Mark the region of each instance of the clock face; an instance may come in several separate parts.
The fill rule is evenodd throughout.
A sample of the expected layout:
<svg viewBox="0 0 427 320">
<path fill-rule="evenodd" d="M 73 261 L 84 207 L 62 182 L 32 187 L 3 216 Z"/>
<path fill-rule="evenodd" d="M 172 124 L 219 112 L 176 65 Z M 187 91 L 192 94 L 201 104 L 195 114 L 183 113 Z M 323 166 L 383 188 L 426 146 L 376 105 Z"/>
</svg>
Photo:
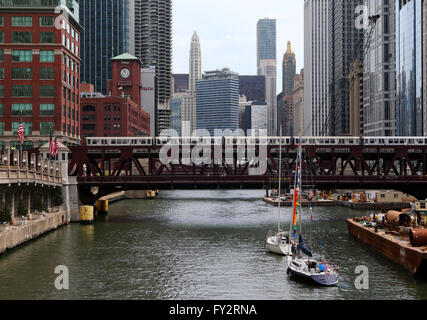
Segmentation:
<svg viewBox="0 0 427 320">
<path fill-rule="evenodd" d="M 122 69 L 121 69 L 120 73 L 122 78 L 128 78 L 130 76 L 130 72 L 129 69 L 125 68 L 124 68 Z"/>
</svg>

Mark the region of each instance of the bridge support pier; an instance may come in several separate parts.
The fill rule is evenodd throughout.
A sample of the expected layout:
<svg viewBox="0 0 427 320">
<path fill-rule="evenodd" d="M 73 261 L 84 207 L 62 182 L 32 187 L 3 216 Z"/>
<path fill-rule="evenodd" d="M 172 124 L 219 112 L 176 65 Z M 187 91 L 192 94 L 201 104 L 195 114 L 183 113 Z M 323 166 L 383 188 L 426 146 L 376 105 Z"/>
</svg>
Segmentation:
<svg viewBox="0 0 427 320">
<path fill-rule="evenodd" d="M 76 177 L 67 177 L 67 183 L 63 185 L 63 196 L 64 200 L 65 208 L 64 208 L 67 214 L 67 222 L 79 222 L 80 220 L 79 201 Z"/>
</svg>

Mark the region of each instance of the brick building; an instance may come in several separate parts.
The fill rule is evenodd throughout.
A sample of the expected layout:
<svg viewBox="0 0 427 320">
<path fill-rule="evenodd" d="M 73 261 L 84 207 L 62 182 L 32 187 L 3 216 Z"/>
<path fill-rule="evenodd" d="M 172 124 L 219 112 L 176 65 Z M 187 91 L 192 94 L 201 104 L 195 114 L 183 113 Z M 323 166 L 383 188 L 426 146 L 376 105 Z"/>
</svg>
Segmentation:
<svg viewBox="0 0 427 320">
<path fill-rule="evenodd" d="M 23 117 L 25 136 L 24 149 L 39 147 L 48 141 L 51 132 L 55 135 L 66 145 L 74 145 L 79 143 L 80 139 L 79 105 L 80 81 L 80 34 L 82 29 L 79 22 L 77 1 L 62 1 L 34 2 L 30 5 L 23 6 L 21 1 L 10 0 L 0 8 L 0 139 L 1 147 L 21 145 L 17 134 L 21 112 Z"/>
<path fill-rule="evenodd" d="M 94 91 L 93 85 L 89 84 L 82 84 L 81 95 L 81 122 L 82 126 L 81 135 L 83 144 L 86 137 L 93 137 L 116 136 L 129 137 L 137 135 L 150 135 L 150 114 L 145 111 L 141 108 L 141 91 L 143 88 L 141 81 L 141 63 L 139 59 L 127 53 L 112 58 L 112 79 L 107 81 L 107 90 L 109 94 L 106 96 Z"/>
</svg>

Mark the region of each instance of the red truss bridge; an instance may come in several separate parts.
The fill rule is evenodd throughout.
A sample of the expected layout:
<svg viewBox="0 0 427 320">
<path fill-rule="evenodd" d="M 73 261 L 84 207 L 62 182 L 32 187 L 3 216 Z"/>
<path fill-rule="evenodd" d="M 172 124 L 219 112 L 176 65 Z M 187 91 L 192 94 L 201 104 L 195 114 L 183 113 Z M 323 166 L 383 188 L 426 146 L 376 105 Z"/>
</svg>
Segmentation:
<svg viewBox="0 0 427 320">
<path fill-rule="evenodd" d="M 186 144 L 183 138 L 179 138 L 174 142 L 165 138 L 99 138 L 105 142 L 70 148 L 71 154 L 69 165 L 69 176 L 77 176 L 81 200 L 86 199 L 91 201 L 117 190 L 136 189 L 267 189 L 277 186 L 279 163 L 280 138 L 270 138 L 250 144 L 247 138 L 233 138 L 229 141 L 223 138 L 201 148 L 202 140 L 190 141 Z M 394 189 L 409 193 L 419 198 L 427 198 L 427 145 L 425 139 L 396 138 L 389 140 L 345 137 L 347 138 L 303 138 L 302 170 L 304 179 L 303 184 L 312 185 L 320 189 Z M 298 139 L 282 138 L 282 178 L 285 184 L 293 184 L 290 180 L 294 176 Z M 174 162 L 169 163 L 161 160 L 163 155 L 171 158 L 175 154 Z M 94 196 L 90 191 L 92 187 L 98 187 L 98 193 Z M 143 145 L 135 139 L 147 139 Z M 112 144 L 111 139 L 123 140 Z M 193 160 L 199 156 L 199 162 Z"/>
</svg>

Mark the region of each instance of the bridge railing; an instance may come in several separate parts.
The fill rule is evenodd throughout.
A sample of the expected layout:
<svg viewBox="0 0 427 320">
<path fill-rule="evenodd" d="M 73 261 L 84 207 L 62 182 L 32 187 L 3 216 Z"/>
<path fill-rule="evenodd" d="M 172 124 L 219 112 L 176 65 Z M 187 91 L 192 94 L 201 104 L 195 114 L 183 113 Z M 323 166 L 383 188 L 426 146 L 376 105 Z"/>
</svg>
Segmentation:
<svg viewBox="0 0 427 320">
<path fill-rule="evenodd" d="M 37 154 L 24 151 L 22 153 L 22 159 L 21 159 L 19 150 L 12 150 L 6 149 L 4 153 L 0 157 L 0 184 L 21 182 L 26 183 L 48 184 L 53 185 L 62 185 L 61 166 L 60 162 L 43 158 L 41 155 L 37 156 Z"/>
</svg>

